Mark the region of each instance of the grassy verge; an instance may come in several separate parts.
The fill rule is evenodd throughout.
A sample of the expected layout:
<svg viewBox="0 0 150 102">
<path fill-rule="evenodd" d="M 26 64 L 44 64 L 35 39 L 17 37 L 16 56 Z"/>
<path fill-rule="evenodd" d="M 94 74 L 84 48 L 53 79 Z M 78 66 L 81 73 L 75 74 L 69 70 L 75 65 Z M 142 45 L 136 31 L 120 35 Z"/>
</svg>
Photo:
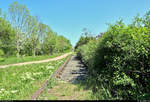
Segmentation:
<svg viewBox="0 0 150 102">
<path fill-rule="evenodd" d="M 84 88 L 84 87 L 79 84 L 73 84 L 66 82 L 53 80 L 53 84 L 54 83 L 52 87 L 52 85 L 48 85 L 44 90 L 44 91 L 38 98 L 38 100 L 92 100 L 91 96 L 92 92 L 91 90 L 85 89 Z"/>
<path fill-rule="evenodd" d="M 62 65 L 67 58 L 67 57 L 61 60 L 50 62 L 49 63 L 35 64 L 21 66 L 9 67 L 4 69 L 0 69 L 0 100 L 26 100 L 30 99 L 33 94 L 34 93 L 38 90 L 46 79 L 61 65 Z"/>
<path fill-rule="evenodd" d="M 49 55 L 35 56 L 36 57 L 30 56 L 25 56 L 24 58 L 20 57 L 21 58 L 14 57 L 10 57 L 6 58 L 5 57 L 3 61 L 0 61 L 0 65 L 4 65 L 11 64 L 24 62 L 35 61 L 42 60 L 50 58 L 53 58 L 61 55 L 65 53 L 56 53 L 56 54 L 49 56 Z"/>
</svg>

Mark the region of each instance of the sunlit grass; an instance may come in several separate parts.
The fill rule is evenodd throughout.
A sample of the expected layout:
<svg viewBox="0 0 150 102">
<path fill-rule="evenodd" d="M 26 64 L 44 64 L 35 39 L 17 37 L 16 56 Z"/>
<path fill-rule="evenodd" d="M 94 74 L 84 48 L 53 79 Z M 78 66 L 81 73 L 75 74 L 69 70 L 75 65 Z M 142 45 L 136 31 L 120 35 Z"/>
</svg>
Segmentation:
<svg viewBox="0 0 150 102">
<path fill-rule="evenodd" d="M 56 57 L 61 55 L 65 53 L 56 53 L 56 54 L 49 56 L 51 55 L 47 55 L 35 56 L 36 57 L 31 56 L 27 56 L 18 58 L 14 56 L 13 56 L 6 58 L 2 58 L 5 60 L 1 61 L 0 60 L 0 65 L 12 64 L 17 63 L 23 62 L 34 61 L 42 60 Z"/>
<path fill-rule="evenodd" d="M 4 69 L 0 69 L 0 100 L 26 100 L 31 99 L 31 96 L 40 88 L 43 83 L 58 67 L 63 64 L 66 59 L 66 58 L 63 59 L 58 61 L 48 62 L 50 63 L 34 64 L 21 66 L 9 67 Z"/>
<path fill-rule="evenodd" d="M 91 94 L 92 96 L 92 91 L 87 89 L 84 89 L 84 87 L 80 85 L 76 84 L 73 84 L 66 82 L 65 83 L 60 81 L 56 81 L 53 87 L 51 88 L 47 87 L 47 89 L 46 87 L 44 91 L 38 98 L 38 100 L 92 100 Z"/>
</svg>

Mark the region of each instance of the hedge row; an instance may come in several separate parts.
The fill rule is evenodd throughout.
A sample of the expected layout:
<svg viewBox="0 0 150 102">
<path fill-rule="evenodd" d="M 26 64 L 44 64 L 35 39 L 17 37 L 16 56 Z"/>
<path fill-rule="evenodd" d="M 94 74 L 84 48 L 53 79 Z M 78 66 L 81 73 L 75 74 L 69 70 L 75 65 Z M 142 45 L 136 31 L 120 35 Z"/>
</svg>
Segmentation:
<svg viewBox="0 0 150 102">
<path fill-rule="evenodd" d="M 103 99 L 113 99 L 111 98 L 120 99 L 140 99 L 144 98 L 145 99 L 149 96 L 150 84 L 150 28 L 149 24 L 150 20 L 150 12 L 148 12 L 142 17 L 136 16 L 132 23 L 128 25 L 125 25 L 122 20 L 117 21 L 115 24 L 110 24 L 108 29 L 104 34 L 104 35 L 97 40 L 90 41 L 88 44 L 80 46 L 77 50 L 78 54 L 81 58 L 84 63 L 88 66 L 89 73 L 89 77 L 93 76 L 92 77 L 94 80 L 93 84 L 97 86 L 94 86 L 96 92 L 99 92 L 99 90 L 103 89 L 105 98 Z"/>
</svg>

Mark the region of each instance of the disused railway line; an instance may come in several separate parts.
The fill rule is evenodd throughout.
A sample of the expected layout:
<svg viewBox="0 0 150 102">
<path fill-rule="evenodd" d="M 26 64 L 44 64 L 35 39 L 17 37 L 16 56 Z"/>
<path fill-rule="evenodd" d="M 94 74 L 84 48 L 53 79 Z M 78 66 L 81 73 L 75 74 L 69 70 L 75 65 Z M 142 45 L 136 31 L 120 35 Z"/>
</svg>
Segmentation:
<svg viewBox="0 0 150 102">
<path fill-rule="evenodd" d="M 68 58 L 63 65 L 62 65 L 49 77 L 42 85 L 40 89 L 35 92 L 31 98 L 31 100 L 36 100 L 41 93 L 42 93 L 44 89 L 48 84 L 50 79 L 53 78 L 60 78 L 60 76 L 68 63 L 70 60 L 72 56 L 72 54 L 70 54 Z"/>
</svg>

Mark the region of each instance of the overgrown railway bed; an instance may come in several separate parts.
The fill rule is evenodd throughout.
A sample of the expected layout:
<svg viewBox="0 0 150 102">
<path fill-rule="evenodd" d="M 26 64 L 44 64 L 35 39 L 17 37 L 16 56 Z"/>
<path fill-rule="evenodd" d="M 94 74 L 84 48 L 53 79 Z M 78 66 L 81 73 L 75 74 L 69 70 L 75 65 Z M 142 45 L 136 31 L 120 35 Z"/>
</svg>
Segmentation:
<svg viewBox="0 0 150 102">
<path fill-rule="evenodd" d="M 76 56 L 72 56 L 70 59 L 69 63 L 65 66 L 64 70 L 62 71 L 57 79 L 60 80 L 66 81 L 72 83 L 78 83 L 78 81 L 85 80 L 87 71 L 86 68 Z"/>
<path fill-rule="evenodd" d="M 43 91 L 46 86 L 47 86 L 48 82 L 52 77 L 56 79 L 54 80 L 60 80 L 74 84 L 79 82 L 85 80 L 87 71 L 86 67 L 82 64 L 80 60 L 74 55 L 70 55 L 63 65 L 54 72 L 50 77 L 42 86 L 31 98 L 32 100 L 36 100 L 38 97 Z"/>
</svg>

